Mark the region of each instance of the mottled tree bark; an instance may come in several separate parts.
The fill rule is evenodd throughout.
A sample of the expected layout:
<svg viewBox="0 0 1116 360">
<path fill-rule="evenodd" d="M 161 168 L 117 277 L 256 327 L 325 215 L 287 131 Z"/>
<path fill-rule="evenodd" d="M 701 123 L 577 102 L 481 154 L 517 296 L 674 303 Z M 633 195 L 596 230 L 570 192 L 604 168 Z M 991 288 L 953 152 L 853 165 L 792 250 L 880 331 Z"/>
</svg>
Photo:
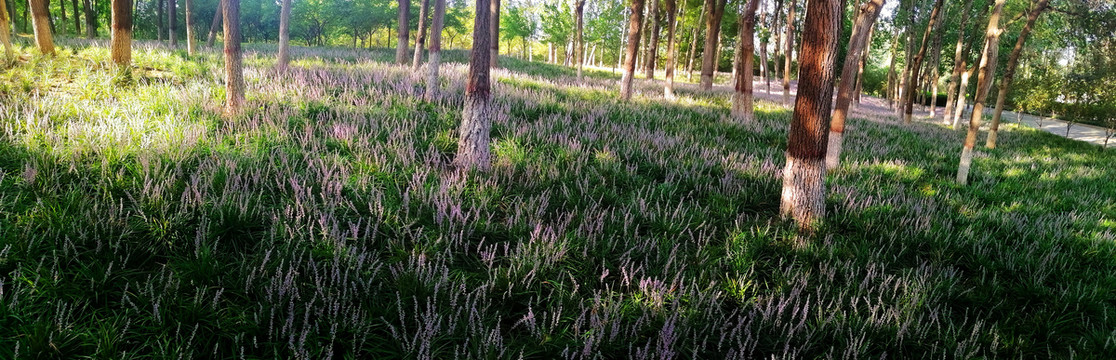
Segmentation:
<svg viewBox="0 0 1116 360">
<path fill-rule="evenodd" d="M 0 1 L 0 43 L 2 43 L 5 49 L 5 54 L 7 59 L 10 59 L 14 57 L 13 47 L 10 40 L 10 16 L 7 7 L 7 1 Z"/>
<path fill-rule="evenodd" d="M 132 0 L 111 0 L 111 7 L 112 24 L 111 33 L 111 58 L 116 65 L 124 67 L 130 65 L 131 55 L 132 29 L 133 22 L 132 15 Z"/>
<path fill-rule="evenodd" d="M 671 99 L 675 98 L 674 89 L 674 81 L 676 61 L 676 49 L 677 5 L 677 0 L 664 0 L 664 4 L 666 8 L 667 24 L 667 59 L 665 65 L 665 74 L 664 97 Z"/>
<path fill-rule="evenodd" d="M 428 15 L 429 10 L 430 0 L 424 0 L 420 8 L 420 15 L 417 32 L 418 31 L 415 45 L 415 49 L 412 62 L 412 71 L 417 71 L 421 64 L 423 48 L 425 44 L 426 32 L 426 28 L 429 24 L 427 22 Z"/>
<path fill-rule="evenodd" d="M 491 18 L 489 21 L 489 33 L 490 39 L 489 43 L 491 55 L 490 53 L 489 62 L 490 68 L 499 68 L 499 42 L 500 22 L 501 0 L 490 0 L 489 5 L 489 10 Z M 477 14 L 482 14 L 482 11 L 478 11 Z"/>
<path fill-rule="evenodd" d="M 291 6 L 291 0 L 282 0 L 280 15 L 279 38 L 279 49 L 276 70 L 285 71 L 289 67 L 290 57 L 290 28 Z"/>
<path fill-rule="evenodd" d="M 187 45 L 188 55 L 193 56 L 196 51 L 196 34 L 194 34 L 193 11 L 193 0 L 184 0 L 185 4 L 185 27 L 187 39 Z M 290 0 L 283 0 L 288 1 Z"/>
<path fill-rule="evenodd" d="M 50 24 L 49 15 L 45 0 L 29 0 L 29 4 L 32 15 L 32 22 L 36 43 L 38 48 L 43 55 L 54 55 L 54 50 L 53 38 L 50 28 Z"/>
<path fill-rule="evenodd" d="M 958 29 L 958 34 L 955 46 L 954 63 L 954 67 L 951 73 L 951 77 L 948 83 L 947 94 L 947 101 L 943 118 L 943 124 L 950 124 L 951 122 L 955 97 L 958 93 L 959 81 L 965 66 L 963 56 L 969 52 L 969 45 L 964 41 L 969 15 L 971 11 L 973 0 L 966 0 L 965 7 L 961 15 L 960 23 Z"/>
<path fill-rule="evenodd" d="M 476 0 L 476 13 L 481 15 L 474 18 L 473 42 L 465 92 L 465 101 L 462 122 L 459 129 L 458 150 L 454 163 L 455 167 L 462 170 L 476 169 L 485 170 L 490 167 L 490 132 L 493 116 L 491 103 L 489 62 L 491 58 L 490 46 L 489 46 L 492 16 L 484 16 L 485 10 L 490 8 L 489 0 Z"/>
<path fill-rule="evenodd" d="M 630 100 L 632 93 L 632 85 L 635 73 L 636 61 L 636 55 L 639 49 L 639 45 L 641 33 L 641 26 L 644 3 L 643 0 L 631 0 L 631 11 L 628 30 L 628 41 L 626 55 L 624 61 L 620 90 L 620 96 L 621 100 L 626 101 Z"/>
<path fill-rule="evenodd" d="M 930 15 L 929 21 L 922 37 L 919 48 L 917 53 L 911 62 L 911 71 L 903 97 L 904 113 L 904 123 L 909 124 L 912 122 L 913 109 L 916 89 L 918 88 L 919 78 L 923 60 L 927 51 L 928 43 L 931 33 L 935 26 L 944 0 L 936 0 Z"/>
<path fill-rule="evenodd" d="M 407 54 L 409 34 L 409 16 L 410 0 L 398 0 L 398 23 L 396 51 L 396 56 L 395 60 L 397 64 L 405 64 L 407 58 Z"/>
<path fill-rule="evenodd" d="M 577 81 L 580 83 L 583 79 L 584 50 L 583 29 L 584 26 L 583 19 L 585 0 L 577 0 L 575 3 L 575 19 L 576 23 L 575 44 L 575 55 L 577 66 Z"/>
<path fill-rule="evenodd" d="M 834 71 L 843 6 L 842 0 L 808 0 L 803 36 L 803 46 L 799 56 L 799 87 L 789 133 L 786 166 L 784 170 L 780 212 L 783 216 L 793 219 L 802 230 L 812 230 L 815 224 L 825 218 L 825 159 L 833 91 Z"/>
<path fill-rule="evenodd" d="M 740 17 L 739 24 L 740 24 L 738 54 L 736 74 L 735 92 L 731 109 L 731 114 L 737 121 L 746 122 L 752 121 L 754 116 L 753 101 L 753 69 L 755 20 L 755 13 L 760 0 L 749 0 L 745 6 L 744 10 Z"/>
<path fill-rule="evenodd" d="M 440 67 L 442 34 L 444 23 L 446 0 L 434 0 L 435 2 L 430 36 L 429 59 L 427 81 L 425 97 L 428 101 L 432 101 L 436 99 L 438 95 L 440 87 L 439 76 Z"/>
<path fill-rule="evenodd" d="M 957 178 L 957 182 L 962 185 L 967 184 L 968 177 L 973 157 L 973 152 L 982 118 L 984 104 L 991 86 L 992 78 L 995 72 L 999 46 L 998 42 L 1002 31 L 999 27 L 999 21 L 1005 0 L 995 0 L 994 8 L 990 16 L 985 38 L 985 44 L 978 74 L 977 92 L 974 98 L 974 106 L 971 116 L 968 130 L 961 155 Z"/>
<path fill-rule="evenodd" d="M 989 132 L 986 143 L 986 148 L 996 148 L 996 143 L 998 130 L 1006 98 L 1013 80 L 1016 68 L 1025 43 L 1036 21 L 1041 14 L 1046 11 L 1049 4 L 1049 0 L 1032 0 L 1031 9 L 1028 15 L 1026 24 L 1021 30 L 1007 62 L 1004 74 L 999 83 L 996 104 L 991 123 Z"/>
<path fill-rule="evenodd" d="M 830 124 L 826 158 L 826 168 L 832 169 L 838 166 L 843 146 L 843 136 L 847 114 L 855 86 L 857 73 L 872 28 L 884 4 L 884 0 L 869 0 L 858 7 L 857 13 L 848 46 L 845 60 L 837 88 L 836 103 Z"/>
<path fill-rule="evenodd" d="M 702 62 L 700 86 L 701 90 L 711 90 L 716 69 L 716 63 L 718 59 L 718 54 L 720 34 L 720 26 L 726 4 L 726 0 L 707 0 L 706 5 L 708 7 L 707 14 L 709 15 L 706 20 L 706 34 Z"/>
<path fill-rule="evenodd" d="M 223 15 L 224 49 L 224 53 L 226 68 L 226 114 L 231 115 L 239 113 L 245 100 L 245 85 L 243 80 L 242 65 L 241 36 L 239 20 L 240 0 L 225 0 Z"/>
<path fill-rule="evenodd" d="M 208 33 L 206 45 L 208 47 L 213 47 L 215 42 L 216 35 L 221 23 L 223 13 L 223 9 L 225 5 L 228 0 L 218 0 L 218 6 L 215 12 L 214 16 L 212 20 L 210 29 Z"/>
<path fill-rule="evenodd" d="M 785 46 L 783 76 L 783 104 L 790 104 L 790 75 L 791 71 L 794 37 L 794 22 L 796 5 L 796 0 L 791 0 L 788 9 L 788 14 L 786 20 L 786 32 L 784 38 Z"/>
</svg>

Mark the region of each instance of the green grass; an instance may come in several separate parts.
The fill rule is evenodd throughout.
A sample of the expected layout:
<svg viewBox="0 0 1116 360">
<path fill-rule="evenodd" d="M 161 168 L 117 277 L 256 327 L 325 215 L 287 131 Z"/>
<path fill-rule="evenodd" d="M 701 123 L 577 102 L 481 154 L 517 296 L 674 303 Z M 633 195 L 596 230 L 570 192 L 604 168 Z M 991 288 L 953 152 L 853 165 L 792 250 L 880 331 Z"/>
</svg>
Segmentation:
<svg viewBox="0 0 1116 360">
<path fill-rule="evenodd" d="M 1110 358 L 1116 342 L 1116 152 L 1007 124 L 996 150 L 978 151 L 969 187 L 952 183 L 963 134 L 925 123 L 909 126 L 852 119 L 843 164 L 828 178 L 828 219 L 812 238 L 777 217 L 789 110 L 761 101 L 755 123 L 735 124 L 727 115 L 728 94 L 681 84 L 677 101 L 663 100 L 660 83 L 638 82 L 634 102 L 618 103 L 613 75 L 590 71 L 583 86 L 574 85 L 575 69 L 503 59 L 493 89 L 501 115 L 494 124 L 493 171 L 457 175 L 444 169 L 455 152 L 467 52 L 449 51 L 441 85 L 443 97 L 419 101 L 425 74 L 390 65 L 392 50 L 298 49 L 289 74 L 272 72 L 274 45 L 247 45 L 248 110 L 234 119 L 221 117 L 223 63 L 214 49 L 192 57 L 148 43 L 138 45 L 130 82 L 120 82 L 103 47 L 64 41 L 58 57 L 18 62 L 0 74 L 0 358 L 591 358 L 819 358 L 823 357 L 902 358 Z"/>
</svg>

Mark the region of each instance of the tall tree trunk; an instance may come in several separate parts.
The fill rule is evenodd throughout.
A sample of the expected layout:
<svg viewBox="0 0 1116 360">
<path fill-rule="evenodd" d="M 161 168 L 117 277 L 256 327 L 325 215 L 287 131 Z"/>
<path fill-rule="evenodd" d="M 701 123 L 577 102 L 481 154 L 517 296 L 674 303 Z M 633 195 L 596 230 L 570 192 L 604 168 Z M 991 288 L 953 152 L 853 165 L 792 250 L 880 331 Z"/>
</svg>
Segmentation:
<svg viewBox="0 0 1116 360">
<path fill-rule="evenodd" d="M 185 4 L 185 27 L 187 39 L 187 45 L 188 55 L 191 56 L 195 55 L 196 49 L 196 37 L 193 20 L 193 0 L 184 0 Z M 290 0 L 283 0 L 286 1 Z"/>
<path fill-rule="evenodd" d="M 767 37 L 762 37 L 760 40 L 760 47 L 759 51 L 760 57 L 760 72 L 764 81 L 767 85 L 767 92 L 770 93 L 770 78 L 768 62 L 767 44 L 768 45 Z M 761 13 L 759 17 L 758 25 L 766 26 L 766 13 L 762 13 L 763 8 L 760 8 Z"/>
<path fill-rule="evenodd" d="M 702 21 L 705 17 L 707 6 L 703 6 L 700 15 L 695 21 L 691 37 L 691 44 L 688 59 L 687 68 L 688 80 L 692 82 L 693 68 L 696 55 L 696 45 L 697 47 L 700 26 Z M 706 0 L 707 2 L 713 0 Z"/>
<path fill-rule="evenodd" d="M 426 28 L 429 24 L 427 23 L 429 15 L 429 10 L 430 0 L 424 0 L 420 8 L 420 17 L 417 30 L 418 32 L 415 45 L 415 50 L 412 63 L 412 71 L 417 71 L 422 61 L 422 54 L 426 36 Z"/>
<path fill-rule="evenodd" d="M 178 42 L 177 33 L 177 4 L 176 0 L 168 0 L 168 36 L 171 47 L 176 47 Z"/>
<path fill-rule="evenodd" d="M 929 104 L 930 108 L 930 119 L 936 118 L 937 100 L 939 85 L 941 62 L 941 52 L 943 32 L 941 28 L 944 22 L 943 20 L 948 14 L 948 8 L 942 7 L 942 14 L 937 21 L 933 30 L 934 36 L 929 54 L 931 60 L 927 62 L 928 71 L 927 74 L 929 81 L 930 92 L 932 99 Z"/>
<path fill-rule="evenodd" d="M 291 5 L 291 0 L 282 0 L 280 15 L 279 38 L 279 49 L 276 70 L 285 71 L 289 67 L 290 59 L 290 29 Z"/>
<path fill-rule="evenodd" d="M 225 0 L 223 17 L 224 29 L 224 50 L 226 73 L 226 114 L 231 115 L 239 113 L 245 100 L 245 87 L 242 70 L 241 36 L 239 20 L 240 0 Z"/>
<path fill-rule="evenodd" d="M 79 4 L 78 0 L 71 0 L 72 10 L 73 8 L 73 13 L 72 20 L 73 18 L 75 33 L 74 31 L 75 36 L 79 36 L 82 33 L 81 28 L 81 17 L 79 14 Z"/>
<path fill-rule="evenodd" d="M 754 51 L 755 13 L 760 0 L 749 0 L 745 6 L 744 10 L 740 17 L 739 23 L 740 32 L 739 47 L 736 73 L 735 94 L 730 114 L 739 122 L 751 122 L 753 118 L 753 63 Z"/>
<path fill-rule="evenodd" d="M 904 27 L 905 31 L 904 48 L 903 52 L 904 56 L 904 67 L 898 79 L 898 86 L 896 89 L 896 101 L 899 101 L 899 106 L 895 109 L 897 118 L 902 115 L 904 108 L 903 95 L 904 97 L 907 82 L 909 78 L 912 55 L 912 48 L 915 19 L 914 4 L 915 0 L 907 0 L 906 13 L 910 15 L 907 22 Z M 900 8 L 903 7 L 901 2 Z"/>
<path fill-rule="evenodd" d="M 43 55 L 54 55 L 54 48 L 53 39 L 50 27 L 49 15 L 45 0 L 29 0 L 29 4 L 32 15 L 32 22 L 36 43 L 38 48 Z"/>
<path fill-rule="evenodd" d="M 667 59 L 665 65 L 665 74 L 664 97 L 671 99 L 675 98 L 674 89 L 674 75 L 676 63 L 676 46 L 677 8 L 677 0 L 664 0 L 666 9 L 667 23 Z M 683 5 L 683 13 L 684 15 L 684 3 Z"/>
<path fill-rule="evenodd" d="M 645 73 L 647 79 L 654 79 L 654 75 L 657 59 L 658 48 L 660 27 L 659 16 L 661 9 L 659 8 L 660 0 L 652 0 L 651 4 L 652 8 L 648 12 L 647 19 L 649 34 L 649 41 L 647 44 L 647 49 L 645 59 Z"/>
<path fill-rule="evenodd" d="M 791 0 L 788 9 L 788 13 L 786 23 L 786 33 L 784 37 L 785 45 L 783 76 L 783 104 L 790 104 L 790 75 L 791 71 L 794 37 L 794 22 L 796 5 L 796 0 Z M 799 53 L 800 57 L 803 55 Z"/>
<path fill-rule="evenodd" d="M 53 35 L 53 33 L 57 33 L 56 26 L 54 21 L 54 17 L 50 14 L 50 0 L 44 0 L 44 5 L 47 10 L 47 18 L 49 26 L 50 31 Z"/>
<path fill-rule="evenodd" d="M 781 59 L 782 32 L 779 30 L 782 26 L 781 22 L 784 3 L 784 0 L 775 0 L 776 4 L 776 7 L 771 19 L 771 29 L 774 36 L 773 45 L 773 52 L 772 61 L 775 65 L 772 72 L 775 77 L 780 77 L 782 76 L 781 72 L 782 68 L 779 64 Z M 768 84 L 768 93 L 770 93 L 770 84 Z"/>
<path fill-rule="evenodd" d="M 12 59 L 14 56 L 13 47 L 10 40 L 10 17 L 7 8 L 7 1 L 0 1 L 0 43 L 2 43 L 5 49 L 6 59 Z"/>
<path fill-rule="evenodd" d="M 86 38 L 90 40 L 94 39 L 97 35 L 97 19 L 96 14 L 93 8 L 92 0 L 83 0 L 83 7 L 85 16 L 86 26 Z"/>
<path fill-rule="evenodd" d="M 887 77 L 887 81 L 886 98 L 889 109 L 894 109 L 894 99 L 895 99 L 898 86 L 897 82 L 898 76 L 895 69 L 898 56 L 899 33 L 900 29 L 897 24 L 893 26 L 894 28 L 894 32 L 892 38 L 891 38 L 889 67 Z"/>
<path fill-rule="evenodd" d="M 831 169 L 838 167 L 843 146 L 843 136 L 847 114 L 855 86 L 857 73 L 865 49 L 870 38 L 871 30 L 884 4 L 884 0 L 869 0 L 858 7 L 853 28 L 847 49 L 846 56 L 837 88 L 836 106 L 833 112 L 829 130 L 826 157 L 826 168 Z"/>
<path fill-rule="evenodd" d="M 438 97 L 440 86 L 439 77 L 441 53 L 442 34 L 444 23 L 446 0 L 435 0 L 432 25 L 430 32 L 429 60 L 427 81 L 425 97 L 428 101 L 434 101 Z"/>
<path fill-rule="evenodd" d="M 863 79 L 864 70 L 865 70 L 869 56 L 874 32 L 874 27 L 869 29 L 867 37 L 858 66 L 855 88 L 853 92 L 854 100 L 853 99 L 855 105 L 859 106 L 861 102 Z"/>
<path fill-rule="evenodd" d="M 1007 94 L 1008 94 L 1023 47 L 1037 19 L 1047 8 L 1049 4 L 1049 0 L 1032 0 L 1031 9 L 1028 15 L 1026 24 L 1021 30 L 1011 53 L 1008 59 L 1003 77 L 999 83 L 996 105 L 986 143 L 986 148 L 995 148 L 998 130 Z"/>
<path fill-rule="evenodd" d="M 396 58 L 395 60 L 397 64 L 404 64 L 407 59 L 407 54 L 409 34 L 409 16 L 410 0 L 398 0 L 398 24 L 396 54 Z"/>
<path fill-rule="evenodd" d="M 576 23 L 575 44 L 575 53 L 577 65 L 577 81 L 580 83 L 583 79 L 583 69 L 584 57 L 583 53 L 584 49 L 583 30 L 583 17 L 585 0 L 577 0 L 575 3 L 575 19 Z"/>
<path fill-rule="evenodd" d="M 973 0 L 966 0 L 965 7 L 961 15 L 956 44 L 955 43 L 954 67 L 951 73 L 951 77 L 947 85 L 947 101 L 943 118 L 943 124 L 951 124 L 953 106 L 958 90 L 960 78 L 965 66 L 964 65 L 963 56 L 969 52 L 969 45 L 964 41 L 969 16 L 973 4 Z"/>
<path fill-rule="evenodd" d="M 489 0 L 476 0 L 476 16 L 474 20 L 473 43 L 465 92 L 465 101 L 462 122 L 459 129 L 458 150 L 454 163 L 455 167 L 464 170 L 474 169 L 485 170 L 490 167 L 490 131 L 494 113 L 491 105 L 490 80 L 490 61 L 492 52 L 488 42 L 492 40 L 490 22 L 494 20 L 492 16 L 483 16 L 485 10 L 490 8 Z"/>
<path fill-rule="evenodd" d="M 913 108 L 915 96 L 915 92 L 918 88 L 919 78 L 923 59 L 926 53 L 930 34 L 934 28 L 944 0 L 936 0 L 930 15 L 929 21 L 922 37 L 918 51 L 911 63 L 911 74 L 907 81 L 906 89 L 903 96 L 904 112 L 904 123 L 909 125 L 912 121 Z"/>
<path fill-rule="evenodd" d="M 799 56 L 799 87 L 789 133 L 786 166 L 784 170 L 780 212 L 783 216 L 794 219 L 799 227 L 808 231 L 814 229 L 814 224 L 825 218 L 825 160 L 833 90 L 834 70 L 844 4 L 842 0 L 808 0 L 803 36 L 803 46 Z"/>
<path fill-rule="evenodd" d="M 165 20 L 166 14 L 165 10 L 166 8 L 165 0 L 158 0 L 157 5 L 157 25 L 158 29 L 157 34 L 157 40 L 161 42 L 164 40 L 164 35 L 166 32 Z"/>
<path fill-rule="evenodd" d="M 974 105 L 960 161 L 957 177 L 957 182 L 963 185 L 967 183 L 973 156 L 973 151 L 981 123 L 984 105 L 991 86 L 992 78 L 995 72 L 999 46 L 999 38 L 1003 30 L 998 26 L 1005 0 L 995 0 L 995 4 L 989 19 L 989 23 L 986 31 L 985 42 L 978 78 L 977 92 L 974 101 Z"/>
<path fill-rule="evenodd" d="M 701 79 L 700 88 L 707 91 L 712 89 L 713 81 L 717 66 L 720 35 L 720 27 L 726 3 L 726 0 L 707 0 L 707 6 L 711 6 L 707 12 L 709 15 L 706 22 L 706 35 L 701 72 Z"/>
<path fill-rule="evenodd" d="M 66 2 L 65 0 L 59 0 L 60 16 L 62 24 L 63 31 L 64 31 L 67 19 L 66 14 L 65 8 Z"/>
<path fill-rule="evenodd" d="M 981 57 L 978 56 L 973 67 L 969 70 L 962 74 L 959 90 L 957 95 L 952 124 L 952 128 L 956 129 L 960 126 L 961 118 L 967 106 L 966 101 L 966 97 L 968 94 L 969 82 L 976 74 L 979 68 Z M 964 67 L 968 66 L 966 61 L 963 58 L 962 66 Z"/>
<path fill-rule="evenodd" d="M 132 0 L 112 0 L 111 5 L 112 27 L 110 36 L 111 38 L 111 58 L 115 64 L 122 67 L 126 67 L 130 65 L 131 55 L 132 28 L 133 22 L 132 13 L 133 9 L 132 4 Z"/>
<path fill-rule="evenodd" d="M 631 12 L 628 30 L 628 41 L 621 82 L 620 95 L 621 100 L 626 101 L 630 100 L 632 95 L 632 85 L 635 74 L 636 60 L 635 62 L 636 55 L 639 49 L 639 44 L 641 33 L 641 27 L 644 4 L 644 0 L 631 0 Z"/>
<path fill-rule="evenodd" d="M 218 6 L 216 10 L 212 20 L 210 29 L 207 38 L 206 47 L 213 47 L 215 42 L 216 34 L 220 26 L 223 13 L 223 9 L 225 5 L 228 0 L 218 0 Z"/>
<path fill-rule="evenodd" d="M 490 49 L 490 68 L 499 68 L 499 48 L 500 24 L 501 0 L 490 0 L 489 9 L 491 18 L 489 23 Z M 483 12 L 477 12 L 477 14 L 481 14 Z"/>
</svg>

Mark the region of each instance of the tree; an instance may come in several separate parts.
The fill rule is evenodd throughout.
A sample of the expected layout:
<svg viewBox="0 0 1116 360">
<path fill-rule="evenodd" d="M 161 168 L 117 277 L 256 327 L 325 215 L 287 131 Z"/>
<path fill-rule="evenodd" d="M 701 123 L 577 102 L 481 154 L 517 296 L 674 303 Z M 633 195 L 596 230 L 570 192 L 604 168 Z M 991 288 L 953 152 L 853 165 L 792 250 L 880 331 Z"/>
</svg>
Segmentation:
<svg viewBox="0 0 1116 360">
<path fill-rule="evenodd" d="M 214 45 L 216 34 L 220 26 L 224 8 L 226 3 L 229 0 L 218 0 L 218 5 L 213 17 L 211 24 L 210 29 L 208 33 L 206 45 L 208 47 L 213 47 Z"/>
<path fill-rule="evenodd" d="M 1008 59 L 1003 76 L 1000 81 L 997 95 L 997 99 L 986 143 L 987 148 L 996 148 L 997 133 L 1006 98 L 1011 86 L 1023 47 L 1038 17 L 1048 8 L 1049 0 L 1031 0 L 1031 9 L 1028 14 L 1026 23 L 1019 33 L 1017 40 Z"/>
<path fill-rule="evenodd" d="M 170 45 L 173 47 L 177 46 L 177 36 L 176 32 L 177 28 L 177 5 L 176 0 L 168 0 L 168 19 L 169 37 Z"/>
<path fill-rule="evenodd" d="M 187 40 L 187 50 L 189 56 L 194 56 L 196 49 L 196 35 L 194 34 L 193 13 L 193 0 L 184 0 L 185 4 L 185 24 Z M 288 1 L 290 0 L 283 0 Z"/>
<path fill-rule="evenodd" d="M 425 42 L 427 22 L 430 0 L 423 0 L 422 6 L 420 8 L 418 27 L 418 34 L 416 39 L 415 48 L 412 64 L 412 70 L 417 72 L 422 60 L 422 53 Z"/>
<path fill-rule="evenodd" d="M 86 27 L 86 38 L 91 40 L 98 36 L 97 31 L 97 19 L 96 14 L 93 9 L 93 0 L 83 0 L 83 11 L 85 15 Z"/>
<path fill-rule="evenodd" d="M 720 36 L 720 26 L 726 4 L 726 0 L 706 0 L 706 4 L 708 17 L 706 19 L 706 34 L 702 60 L 701 77 L 700 89 L 705 90 L 712 90 L 713 78 L 716 70 L 717 60 L 715 57 Z"/>
<path fill-rule="evenodd" d="M 902 105 L 904 106 L 904 123 L 910 124 L 912 120 L 913 107 L 915 96 L 914 94 L 917 88 L 922 62 L 926 54 L 930 34 L 934 28 L 944 0 L 936 0 L 928 21 L 927 27 L 923 34 L 918 52 L 911 62 L 910 69 L 910 76 L 906 82 L 906 87 L 903 93 Z"/>
<path fill-rule="evenodd" d="M 78 0 L 71 0 L 72 8 L 74 12 L 73 17 L 75 31 L 74 34 L 76 35 L 81 34 L 81 24 L 80 17 L 78 13 L 79 9 Z"/>
<path fill-rule="evenodd" d="M 792 62 L 792 58 L 794 38 L 794 22 L 796 5 L 796 0 L 791 0 L 788 9 L 788 13 L 786 23 L 786 32 L 784 36 L 785 46 L 784 60 L 783 77 L 783 104 L 790 104 L 789 94 L 790 90 L 790 77 Z"/>
<path fill-rule="evenodd" d="M 223 14 L 224 22 L 224 52 L 226 72 L 226 104 L 225 113 L 231 115 L 239 113 L 245 100 L 245 85 L 243 79 L 242 67 L 241 34 L 239 20 L 240 0 L 224 0 Z"/>
<path fill-rule="evenodd" d="M 490 22 L 494 17 L 484 15 L 484 10 L 490 7 L 489 0 L 476 0 L 476 13 L 481 15 L 475 17 L 473 35 L 474 42 L 470 57 L 468 76 L 465 91 L 465 101 L 462 122 L 459 129 L 458 150 L 454 163 L 455 167 L 462 170 L 476 169 L 487 170 L 490 164 L 490 132 L 493 114 L 490 97 L 490 68 L 489 61 L 492 53 L 485 50 L 490 48 L 488 42 L 492 40 Z"/>
<path fill-rule="evenodd" d="M 435 2 L 429 50 L 429 58 L 428 73 L 425 97 L 428 101 L 433 101 L 438 95 L 440 83 L 439 78 L 442 32 L 444 24 L 446 0 L 434 0 Z"/>
<path fill-rule="evenodd" d="M 50 23 L 48 10 L 46 4 L 46 0 L 29 0 L 29 4 L 32 15 L 32 20 L 37 47 L 43 55 L 54 55 L 54 47 L 52 35 L 50 28 Z"/>
<path fill-rule="evenodd" d="M 950 123 L 954 100 L 958 92 L 959 82 L 961 74 L 964 70 L 964 65 L 963 56 L 968 53 L 969 44 L 964 42 L 967 22 L 973 4 L 973 0 L 966 0 L 964 9 L 961 15 L 954 55 L 954 65 L 948 85 L 947 92 L 947 100 L 943 120 L 944 125 Z"/>
<path fill-rule="evenodd" d="M 491 68 L 498 68 L 500 25 L 500 18 L 501 4 L 500 0 L 490 0 L 489 7 L 489 13 L 491 18 L 489 22 L 490 52 L 489 64 Z M 482 13 L 478 8 L 477 17 Z"/>
<path fill-rule="evenodd" d="M 815 223 L 825 218 L 825 160 L 833 90 L 834 71 L 843 6 L 842 0 L 808 0 L 802 48 L 799 57 L 799 92 L 796 100 L 789 133 L 786 166 L 784 171 L 780 213 L 795 220 L 800 229 L 812 230 Z"/>
<path fill-rule="evenodd" d="M 126 67 L 130 64 L 131 56 L 132 27 L 133 23 L 132 8 L 132 0 L 111 0 L 112 27 L 111 36 L 111 58 L 115 64 L 122 67 Z"/>
<path fill-rule="evenodd" d="M 705 18 L 706 11 L 708 6 L 703 6 L 700 15 L 695 19 L 691 36 L 689 55 L 687 56 L 688 60 L 686 71 L 688 79 L 692 80 L 694 60 L 696 55 L 696 47 L 698 42 L 697 39 L 698 39 L 701 21 Z M 707 5 L 709 0 L 707 0 Z"/>
<path fill-rule="evenodd" d="M 676 8 L 677 0 L 664 0 L 664 4 L 666 8 L 667 24 L 667 59 L 665 65 L 665 75 L 664 96 L 669 99 L 675 98 L 674 89 L 674 75 L 676 63 L 676 29 L 677 25 Z"/>
<path fill-rule="evenodd" d="M 284 71 L 288 68 L 290 60 L 290 42 L 289 44 L 290 34 L 291 6 L 291 0 L 282 0 L 280 14 L 279 41 L 279 49 L 276 67 L 279 71 Z"/>
<path fill-rule="evenodd" d="M 755 13 L 760 0 L 749 0 L 739 20 L 739 41 L 738 48 L 735 90 L 731 112 L 732 116 L 738 121 L 749 122 L 753 120 L 753 71 L 754 51 Z"/>
<path fill-rule="evenodd" d="M 632 84 L 635 73 L 635 69 L 636 63 L 635 58 L 639 48 L 642 18 L 644 4 L 643 0 L 631 0 L 631 8 L 628 35 L 628 45 L 624 61 L 620 92 L 620 96 L 621 100 L 626 101 L 630 100 L 632 93 Z"/>
<path fill-rule="evenodd" d="M 395 60 L 397 64 L 404 64 L 407 58 L 407 54 L 409 35 L 409 16 L 410 0 L 398 0 L 398 24 L 397 37 L 396 56 Z"/>
<path fill-rule="evenodd" d="M 6 1 L 0 1 L 0 43 L 2 43 L 5 49 L 6 58 L 10 59 L 14 57 L 13 47 L 10 40 L 10 17 L 7 8 Z"/>
<path fill-rule="evenodd" d="M 157 40 L 161 42 L 165 39 L 163 37 L 166 29 L 165 23 L 166 15 L 166 7 L 165 0 L 158 0 L 157 11 Z"/>
<path fill-rule="evenodd" d="M 648 12 L 646 20 L 649 40 L 646 46 L 646 51 L 644 59 L 645 67 L 644 71 L 647 79 L 654 79 L 654 74 L 657 58 L 660 28 L 659 17 L 661 10 L 659 7 L 660 0 L 651 0 L 651 7 Z"/>
<path fill-rule="evenodd" d="M 869 0 L 858 7 L 852 32 L 847 49 L 847 54 L 845 59 L 837 88 L 837 98 L 830 125 L 826 157 L 826 169 L 832 169 L 838 166 L 843 146 L 843 133 L 845 129 L 845 122 L 855 88 L 857 72 L 860 68 L 861 60 L 870 38 L 871 30 L 886 0 Z"/>
<path fill-rule="evenodd" d="M 584 48 L 583 30 L 584 26 L 584 19 L 583 21 L 585 0 L 575 0 L 576 33 L 575 38 L 575 57 L 577 65 L 577 80 L 579 83 L 583 81 L 583 66 L 584 60 L 583 56 Z"/>
<path fill-rule="evenodd" d="M 991 86 L 992 78 L 995 72 L 997 56 L 999 47 L 998 42 L 1002 31 L 999 27 L 999 19 L 1001 15 L 1005 0 L 995 0 L 995 5 L 989 18 L 978 76 L 977 92 L 974 101 L 974 105 L 961 157 L 956 181 L 962 185 L 967 184 L 968 176 L 972 161 L 974 148 L 982 119 L 984 104 Z"/>
</svg>

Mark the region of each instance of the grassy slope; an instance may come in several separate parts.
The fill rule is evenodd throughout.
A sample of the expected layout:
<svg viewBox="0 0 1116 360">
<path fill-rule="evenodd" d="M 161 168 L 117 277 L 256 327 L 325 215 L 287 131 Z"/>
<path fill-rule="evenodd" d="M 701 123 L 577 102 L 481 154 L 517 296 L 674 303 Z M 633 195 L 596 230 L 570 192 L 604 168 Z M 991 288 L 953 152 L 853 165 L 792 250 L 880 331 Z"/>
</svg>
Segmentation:
<svg viewBox="0 0 1116 360">
<path fill-rule="evenodd" d="M 756 123 L 736 125 L 727 119 L 726 96 L 695 94 L 686 86 L 678 102 L 662 101 L 657 83 L 638 86 L 643 95 L 631 104 L 617 104 L 611 75 L 593 72 L 586 88 L 571 87 L 571 70 L 507 59 L 494 91 L 505 116 L 494 125 L 495 163 L 492 173 L 457 176 L 442 170 L 454 151 L 465 68 L 457 63 L 445 68 L 444 96 L 432 102 L 418 101 L 423 75 L 363 58 L 390 59 L 390 51 L 303 50 L 289 75 L 272 74 L 270 48 L 253 46 L 247 60 L 250 110 L 236 121 L 221 120 L 221 64 L 214 51 L 189 60 L 156 47 L 136 51 L 135 87 L 115 89 L 106 49 L 78 47 L 53 60 L 35 60 L 4 72 L 0 85 L 0 357 L 252 357 L 461 358 L 794 357 L 1014 357 L 1103 357 L 1116 351 L 1116 166 L 1116 153 L 1009 125 L 997 150 L 978 153 L 971 187 L 952 184 L 961 133 L 929 125 L 904 126 L 852 120 L 844 165 L 830 177 L 829 225 L 803 247 L 792 227 L 775 219 L 789 111 L 760 103 Z M 464 53 L 450 52 L 450 61 L 462 61 Z"/>
</svg>

